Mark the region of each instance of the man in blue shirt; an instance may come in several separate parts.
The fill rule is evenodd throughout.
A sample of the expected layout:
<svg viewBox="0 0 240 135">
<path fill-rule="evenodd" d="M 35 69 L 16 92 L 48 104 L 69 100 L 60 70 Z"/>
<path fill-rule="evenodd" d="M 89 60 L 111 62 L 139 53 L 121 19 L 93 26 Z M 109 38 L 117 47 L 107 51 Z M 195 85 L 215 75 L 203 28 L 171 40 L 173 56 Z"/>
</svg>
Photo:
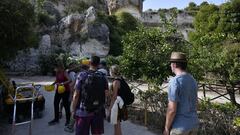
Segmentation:
<svg viewBox="0 0 240 135">
<path fill-rule="evenodd" d="M 171 65 L 171 69 L 172 71 L 176 76 L 171 79 L 169 83 L 168 95 L 168 99 L 169 101 L 167 110 L 165 127 L 163 135 L 197 135 L 198 126 L 199 124 L 197 113 L 197 90 L 198 88 L 197 83 L 193 77 L 188 73 L 186 71 L 187 66 L 187 62 L 185 54 L 180 52 L 173 52 L 170 59 Z"/>
</svg>

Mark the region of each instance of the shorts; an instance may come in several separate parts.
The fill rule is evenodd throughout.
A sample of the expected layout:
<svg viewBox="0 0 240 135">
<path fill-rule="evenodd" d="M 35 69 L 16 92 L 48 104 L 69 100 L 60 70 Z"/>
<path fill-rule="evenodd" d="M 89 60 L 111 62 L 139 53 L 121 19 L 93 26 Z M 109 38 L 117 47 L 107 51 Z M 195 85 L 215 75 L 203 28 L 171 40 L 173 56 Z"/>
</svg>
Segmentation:
<svg viewBox="0 0 240 135">
<path fill-rule="evenodd" d="M 182 131 L 178 129 L 172 129 L 170 133 L 170 135 L 197 135 L 198 129 L 199 128 L 193 128 L 195 129 L 191 129 L 187 131 Z"/>
<path fill-rule="evenodd" d="M 89 131 L 91 127 L 91 133 L 94 134 L 103 134 L 104 132 L 104 119 L 102 115 L 95 115 L 91 116 L 83 117 L 78 117 L 77 115 L 76 120 L 76 135 L 89 135 Z"/>
</svg>

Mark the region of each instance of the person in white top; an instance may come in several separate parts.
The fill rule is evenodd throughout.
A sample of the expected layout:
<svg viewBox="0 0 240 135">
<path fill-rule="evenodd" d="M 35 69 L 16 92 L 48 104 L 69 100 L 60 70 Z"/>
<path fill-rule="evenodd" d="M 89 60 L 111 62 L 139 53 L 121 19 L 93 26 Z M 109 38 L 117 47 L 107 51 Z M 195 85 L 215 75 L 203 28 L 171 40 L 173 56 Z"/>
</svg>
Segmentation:
<svg viewBox="0 0 240 135">
<path fill-rule="evenodd" d="M 110 105 L 109 110 L 114 111 L 110 113 L 115 113 L 117 111 L 117 122 L 114 122 L 114 135 L 122 135 L 121 127 L 121 123 L 122 117 L 120 114 L 120 111 L 117 107 L 117 110 L 116 110 L 114 106 L 116 100 L 118 103 L 118 99 L 120 101 L 117 97 L 120 95 L 118 95 L 120 90 L 120 84 L 121 82 L 117 79 L 120 78 L 121 78 L 119 67 L 120 66 L 115 65 L 113 66 L 111 66 L 110 71 L 110 75 L 114 78 L 115 78 L 112 84 L 112 92 L 111 101 Z M 114 120 L 109 120 L 112 121 Z"/>
</svg>

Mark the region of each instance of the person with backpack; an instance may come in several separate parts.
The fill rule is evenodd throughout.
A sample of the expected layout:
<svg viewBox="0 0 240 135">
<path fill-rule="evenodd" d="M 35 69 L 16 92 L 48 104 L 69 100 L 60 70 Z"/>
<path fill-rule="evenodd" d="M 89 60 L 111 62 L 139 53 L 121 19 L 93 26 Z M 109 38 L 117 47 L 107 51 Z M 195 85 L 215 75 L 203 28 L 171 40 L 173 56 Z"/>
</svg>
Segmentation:
<svg viewBox="0 0 240 135">
<path fill-rule="evenodd" d="M 75 119 L 74 117 L 76 116 L 72 115 L 71 114 L 70 123 L 69 122 L 68 126 L 65 127 L 64 130 L 65 131 L 71 133 L 75 132 L 74 131 Z M 81 64 L 83 65 L 80 65 L 80 72 L 84 72 L 82 71 L 87 72 L 89 68 L 89 66 L 85 64 Z M 74 85 L 73 92 L 74 94 L 75 89 L 75 85 Z M 74 84 L 76 84 L 76 80 L 77 76 L 75 79 L 75 83 Z M 73 100 L 71 97 L 71 102 Z"/>
<path fill-rule="evenodd" d="M 97 56 L 92 56 L 90 62 L 90 69 L 87 71 L 80 72 L 77 79 L 76 83 L 75 88 L 76 89 L 73 97 L 72 108 L 72 113 L 76 118 L 76 135 L 89 135 L 90 127 L 91 129 L 91 133 L 94 135 L 100 135 L 104 133 L 104 124 L 105 106 L 104 108 L 105 102 L 105 97 L 108 90 L 108 83 L 105 77 L 102 72 L 97 71 L 100 62 L 100 58 Z"/>
<path fill-rule="evenodd" d="M 121 76 L 120 72 L 119 67 L 118 65 L 112 65 L 110 69 L 110 74 L 114 79 L 114 80 L 110 89 L 112 89 L 112 96 L 110 105 L 109 109 L 111 118 L 110 120 L 113 125 L 114 123 L 114 135 L 122 135 L 121 126 L 121 121 L 123 120 L 127 120 L 127 110 L 126 106 L 132 104 L 134 100 L 134 95 L 131 91 L 128 85 L 125 81 Z M 114 115 L 117 114 L 117 116 Z M 116 122 L 114 121 L 117 120 Z"/>
</svg>

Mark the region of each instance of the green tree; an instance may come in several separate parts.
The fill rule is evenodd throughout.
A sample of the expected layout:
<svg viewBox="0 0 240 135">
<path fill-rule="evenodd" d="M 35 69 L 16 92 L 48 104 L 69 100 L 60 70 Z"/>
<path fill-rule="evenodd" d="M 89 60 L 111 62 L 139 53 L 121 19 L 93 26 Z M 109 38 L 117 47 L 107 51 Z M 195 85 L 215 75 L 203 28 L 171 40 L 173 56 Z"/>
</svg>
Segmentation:
<svg viewBox="0 0 240 135">
<path fill-rule="evenodd" d="M 221 54 L 219 58 L 219 66 L 215 68 L 215 73 L 220 77 L 222 82 L 226 87 L 228 93 L 229 93 L 231 101 L 233 104 L 238 106 L 239 107 L 240 107 L 240 103 L 237 103 L 236 101 L 234 88 L 237 82 L 238 84 L 240 80 L 240 75 L 239 77 L 240 71 L 240 55 L 239 57 L 240 51 L 240 45 L 239 43 L 237 44 L 232 44 L 224 46 L 222 46 L 222 50 Z"/>
<path fill-rule="evenodd" d="M 187 43 L 183 37 L 177 29 L 176 25 L 175 25 L 174 21 L 176 17 L 177 13 L 176 9 L 174 9 L 170 12 L 170 16 L 166 17 L 164 13 L 160 14 L 161 22 L 162 22 L 160 26 L 154 28 L 141 26 L 136 29 L 138 30 L 131 31 L 125 35 L 122 42 L 124 47 L 123 51 L 123 55 L 120 62 L 122 68 L 121 68 L 126 77 L 134 79 L 142 79 L 146 81 L 153 86 L 156 86 L 163 83 L 164 80 L 171 74 L 168 60 L 172 51 L 180 51 L 187 52 Z"/>
<path fill-rule="evenodd" d="M 24 0 L 1 0 L 0 3 L 0 19 L 1 17 L 0 26 L 0 56 L 1 58 L 0 63 L 13 57 L 16 55 L 18 50 L 21 50 L 31 46 L 33 46 L 37 44 L 38 39 L 36 35 L 33 31 L 33 27 L 35 18 L 34 13 L 34 9 L 33 7 L 28 1 Z"/>
<path fill-rule="evenodd" d="M 230 96 L 231 102 L 236 105 L 240 106 L 235 99 L 235 93 L 233 92 L 234 82 L 240 79 L 237 75 L 238 75 L 239 65 L 239 58 L 238 58 L 240 46 L 239 45 L 239 33 L 238 31 L 240 26 L 233 22 L 238 19 L 238 15 L 240 12 L 235 6 L 236 4 L 239 8 L 240 5 L 237 5 L 239 0 L 234 0 L 223 4 L 218 7 L 218 6 L 210 4 L 211 5 L 205 5 L 200 7 L 200 10 L 196 16 L 194 24 L 195 31 L 190 33 L 189 38 L 192 46 L 189 50 L 190 66 L 196 77 L 200 80 L 210 82 L 205 78 L 210 72 L 214 74 L 216 78 L 220 78 L 220 83 L 225 85 Z"/>
<path fill-rule="evenodd" d="M 171 52 L 173 50 L 173 46 L 172 46 L 167 42 L 163 32 L 161 32 L 159 28 L 150 28 L 140 27 L 137 31 L 133 31 L 129 33 L 124 37 L 123 42 L 124 47 L 123 58 L 121 61 L 122 69 L 127 77 L 134 79 L 138 79 L 140 78 L 152 83 L 160 84 L 168 77 L 170 73 L 168 60 Z"/>
<path fill-rule="evenodd" d="M 209 5 L 210 4 L 206 1 L 205 1 L 201 3 L 200 6 L 200 7 Z"/>
<path fill-rule="evenodd" d="M 119 12 L 115 14 L 117 15 L 112 15 L 108 16 L 101 12 L 98 12 L 98 15 L 97 22 L 105 23 L 109 28 L 110 33 L 109 37 L 110 41 L 110 50 L 109 54 L 114 56 L 118 56 L 122 54 L 123 50 L 123 47 L 121 41 L 123 36 L 130 31 L 136 30 L 136 29 L 139 24 L 139 23 L 131 14 L 123 12 Z"/>
<path fill-rule="evenodd" d="M 183 44 L 186 43 L 184 40 L 179 40 L 179 42 L 173 42 L 172 39 L 176 38 L 175 31 L 169 26 L 165 26 L 165 30 L 163 27 L 153 28 L 148 28 L 141 26 L 136 31 L 132 31 L 127 34 L 123 39 L 122 44 L 123 42 L 124 49 L 122 58 L 120 62 L 122 68 L 121 68 L 125 76 L 134 79 L 142 79 L 146 81 L 150 84 L 157 85 L 162 84 L 167 78 L 171 74 L 168 60 L 171 52 L 174 51 L 181 51 L 185 50 Z"/>
<path fill-rule="evenodd" d="M 119 27 L 120 27 L 124 34 L 130 31 L 136 30 L 139 25 L 139 24 L 138 20 L 129 13 L 125 12 L 118 12 L 114 15 L 116 15 L 116 18 L 118 22 Z"/>
<path fill-rule="evenodd" d="M 185 10 L 190 12 L 194 12 L 199 10 L 199 8 L 196 3 L 192 2 L 190 2 L 188 6 L 188 7 L 185 8 Z"/>
<path fill-rule="evenodd" d="M 188 6 L 189 9 L 195 9 L 197 7 L 196 3 L 192 2 L 190 2 Z"/>
<path fill-rule="evenodd" d="M 219 15 L 220 13 L 220 18 L 217 29 L 215 30 L 218 32 L 224 33 L 227 35 L 225 36 L 231 35 L 235 36 L 239 35 L 240 25 L 240 9 L 239 11 L 240 4 L 240 0 L 234 0 L 231 2 L 225 3 L 220 6 L 220 8 Z"/>
<path fill-rule="evenodd" d="M 218 16 L 218 10 L 219 12 L 218 6 L 210 4 L 212 5 L 208 5 L 201 7 L 195 18 L 194 23 L 194 27 L 196 31 L 196 33 L 203 33 L 203 34 L 212 31 L 210 30 L 214 28 L 216 29 L 218 23 L 217 23 L 219 19 Z M 211 29 L 208 28 L 212 27 L 211 28 Z"/>
</svg>

